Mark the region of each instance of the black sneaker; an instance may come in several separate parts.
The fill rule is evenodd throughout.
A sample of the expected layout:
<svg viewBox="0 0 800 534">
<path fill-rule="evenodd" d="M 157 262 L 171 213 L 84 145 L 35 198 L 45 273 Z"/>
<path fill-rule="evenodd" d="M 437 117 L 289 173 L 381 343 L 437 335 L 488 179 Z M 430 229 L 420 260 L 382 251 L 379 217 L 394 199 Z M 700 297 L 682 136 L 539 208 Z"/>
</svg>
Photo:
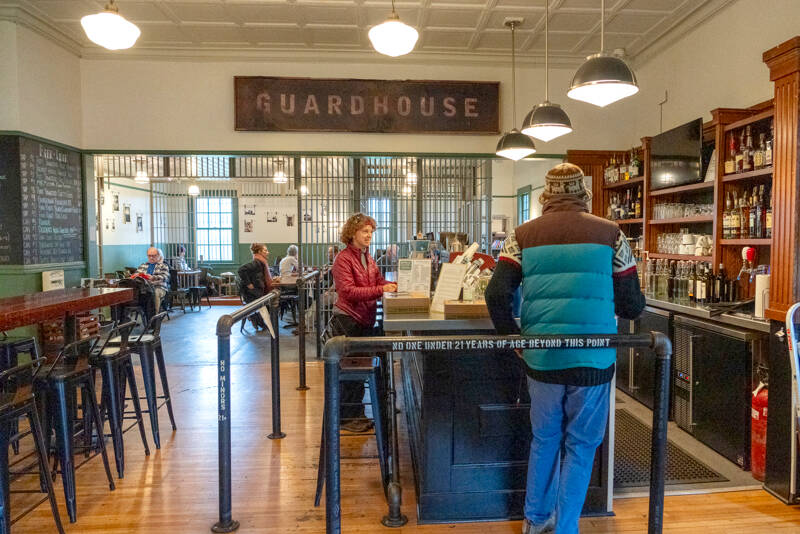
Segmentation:
<svg viewBox="0 0 800 534">
<path fill-rule="evenodd" d="M 368 419 L 356 419 L 354 420 L 350 420 L 341 424 L 340 426 L 342 430 L 352 433 L 365 433 L 371 431 L 374 425 L 372 421 Z"/>
</svg>

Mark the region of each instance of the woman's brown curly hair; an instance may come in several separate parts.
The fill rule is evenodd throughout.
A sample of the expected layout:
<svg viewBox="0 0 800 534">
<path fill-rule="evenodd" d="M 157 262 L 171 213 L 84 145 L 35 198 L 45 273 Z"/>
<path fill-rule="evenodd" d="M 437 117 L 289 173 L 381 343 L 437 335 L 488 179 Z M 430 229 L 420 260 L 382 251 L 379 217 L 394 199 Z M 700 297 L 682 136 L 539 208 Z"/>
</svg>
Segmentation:
<svg viewBox="0 0 800 534">
<path fill-rule="evenodd" d="M 351 244 L 354 238 L 356 232 L 366 225 L 371 225 L 374 231 L 377 225 L 375 219 L 363 213 L 357 213 L 348 218 L 343 227 L 340 236 L 340 241 L 346 245 Z"/>
</svg>

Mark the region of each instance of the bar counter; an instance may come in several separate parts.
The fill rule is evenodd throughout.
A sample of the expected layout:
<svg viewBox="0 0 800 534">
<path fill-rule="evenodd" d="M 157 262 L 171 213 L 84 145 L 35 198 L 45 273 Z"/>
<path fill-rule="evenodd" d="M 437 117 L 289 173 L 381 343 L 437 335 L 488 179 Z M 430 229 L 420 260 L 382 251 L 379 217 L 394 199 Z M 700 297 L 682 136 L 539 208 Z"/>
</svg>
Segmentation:
<svg viewBox="0 0 800 534">
<path fill-rule="evenodd" d="M 522 519 L 531 432 L 529 418 L 530 405 L 523 362 L 511 351 L 489 351 L 485 354 L 419 352 L 402 353 L 402 381 L 418 506 L 418 523 L 427 523 Z M 490 319 L 445 319 L 442 313 L 393 313 L 384 311 L 384 331 L 393 334 L 441 335 L 495 333 Z M 598 450 L 583 515 L 608 515 L 611 511 L 613 465 L 608 441 L 613 439 L 613 414 L 610 426 L 612 433 Z"/>
<path fill-rule="evenodd" d="M 130 301 L 134 295 L 133 290 L 129 288 L 68 288 L 0 299 L 0 332 L 49 320 L 69 318 L 77 313 L 107 306 L 117 305 Z"/>
<path fill-rule="evenodd" d="M 649 298 L 645 300 L 649 306 L 716 322 L 750 330 L 766 333 L 770 333 L 770 324 L 768 320 L 754 318 L 750 314 L 738 313 L 726 313 L 712 317 L 708 308 L 671 302 Z"/>
</svg>

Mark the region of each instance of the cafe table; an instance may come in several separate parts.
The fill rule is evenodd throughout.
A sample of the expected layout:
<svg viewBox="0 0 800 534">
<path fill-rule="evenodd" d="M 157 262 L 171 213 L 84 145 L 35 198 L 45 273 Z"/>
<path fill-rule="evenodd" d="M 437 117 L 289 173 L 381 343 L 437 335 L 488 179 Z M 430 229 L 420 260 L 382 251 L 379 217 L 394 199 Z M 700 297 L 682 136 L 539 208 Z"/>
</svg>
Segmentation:
<svg viewBox="0 0 800 534">
<path fill-rule="evenodd" d="M 117 306 L 131 301 L 135 295 L 132 288 L 68 288 L 26 295 L 10 297 L 0 299 L 0 332 L 7 331 L 20 327 L 53 320 L 65 320 L 65 344 L 72 342 L 75 337 L 75 318 L 77 314 L 106 306 Z"/>
</svg>

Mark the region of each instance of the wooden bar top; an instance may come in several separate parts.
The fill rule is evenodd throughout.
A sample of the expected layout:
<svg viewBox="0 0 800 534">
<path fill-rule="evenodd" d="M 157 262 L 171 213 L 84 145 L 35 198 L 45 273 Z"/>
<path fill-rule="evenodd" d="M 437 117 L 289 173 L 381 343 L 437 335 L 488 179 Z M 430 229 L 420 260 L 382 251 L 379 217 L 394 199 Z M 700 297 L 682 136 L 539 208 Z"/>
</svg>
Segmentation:
<svg viewBox="0 0 800 534">
<path fill-rule="evenodd" d="M 132 288 L 68 288 L 0 299 L 0 332 L 45 321 L 64 318 L 65 314 L 72 314 L 106 306 L 121 304 L 132 300 L 134 295 Z"/>
</svg>

